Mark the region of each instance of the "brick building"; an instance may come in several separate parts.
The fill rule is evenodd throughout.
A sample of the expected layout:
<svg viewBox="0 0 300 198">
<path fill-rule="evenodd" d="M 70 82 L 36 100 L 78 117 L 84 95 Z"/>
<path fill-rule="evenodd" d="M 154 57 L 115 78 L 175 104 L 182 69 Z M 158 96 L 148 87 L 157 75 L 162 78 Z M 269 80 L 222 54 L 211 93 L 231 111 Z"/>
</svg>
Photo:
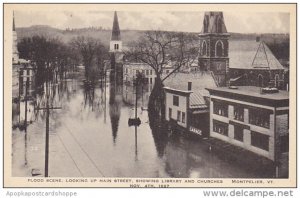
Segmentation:
<svg viewBox="0 0 300 198">
<path fill-rule="evenodd" d="M 224 141 L 250 151 L 274 161 L 277 161 L 288 153 L 289 143 L 289 95 L 287 91 L 278 91 L 274 93 L 264 93 L 263 89 L 253 86 L 239 86 L 234 89 L 225 87 L 221 87 L 208 89 L 210 93 L 210 136 Z"/>
</svg>

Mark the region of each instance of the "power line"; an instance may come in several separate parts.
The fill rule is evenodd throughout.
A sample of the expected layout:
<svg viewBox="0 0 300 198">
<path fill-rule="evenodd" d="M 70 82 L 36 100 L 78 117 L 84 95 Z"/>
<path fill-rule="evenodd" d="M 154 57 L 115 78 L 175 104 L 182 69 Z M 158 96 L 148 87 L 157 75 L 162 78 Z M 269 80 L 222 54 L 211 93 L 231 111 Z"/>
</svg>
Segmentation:
<svg viewBox="0 0 300 198">
<path fill-rule="evenodd" d="M 70 133 L 70 129 L 64 124 L 64 125 L 66 128 L 68 132 L 73 138 L 79 146 L 80 148 L 85 154 L 92 163 L 97 170 L 100 174 L 100 176 L 101 174 L 104 178 L 105 176 L 102 172 L 97 166 L 96 164 L 89 155 L 83 148 L 77 139 L 72 133 L 71 131 Z"/>
<path fill-rule="evenodd" d="M 57 135 L 64 148 L 72 160 L 76 167 L 82 177 L 83 177 L 83 174 L 77 164 L 69 151 L 63 142 L 59 134 L 57 132 Z"/>
</svg>

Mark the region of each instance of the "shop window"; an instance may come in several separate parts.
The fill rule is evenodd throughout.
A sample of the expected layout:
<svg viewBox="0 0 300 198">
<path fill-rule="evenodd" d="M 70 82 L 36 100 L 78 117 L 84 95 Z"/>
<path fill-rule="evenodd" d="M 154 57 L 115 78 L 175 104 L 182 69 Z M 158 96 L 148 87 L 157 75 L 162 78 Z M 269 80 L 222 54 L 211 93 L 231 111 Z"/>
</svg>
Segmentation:
<svg viewBox="0 0 300 198">
<path fill-rule="evenodd" d="M 269 129 L 270 127 L 270 113 L 266 112 L 265 110 L 255 109 L 249 109 L 249 122 L 250 124 L 258 126 Z"/>
<path fill-rule="evenodd" d="M 213 104 L 213 110 L 214 114 L 220 115 L 223 116 L 228 117 L 228 105 L 223 103 L 215 102 Z"/>
<path fill-rule="evenodd" d="M 244 121 L 244 108 L 239 106 L 234 106 L 234 119 L 240 121 Z"/>
<path fill-rule="evenodd" d="M 243 135 L 244 137 L 243 127 L 239 126 L 234 126 L 234 139 L 239 141 L 243 142 Z"/>
<path fill-rule="evenodd" d="M 269 151 L 269 136 L 262 134 L 257 132 L 251 131 L 251 145 L 264 150 Z"/>
<path fill-rule="evenodd" d="M 228 136 L 228 125 L 229 124 L 225 123 L 215 120 L 213 120 L 213 131 L 222 135 L 227 136 Z"/>
</svg>

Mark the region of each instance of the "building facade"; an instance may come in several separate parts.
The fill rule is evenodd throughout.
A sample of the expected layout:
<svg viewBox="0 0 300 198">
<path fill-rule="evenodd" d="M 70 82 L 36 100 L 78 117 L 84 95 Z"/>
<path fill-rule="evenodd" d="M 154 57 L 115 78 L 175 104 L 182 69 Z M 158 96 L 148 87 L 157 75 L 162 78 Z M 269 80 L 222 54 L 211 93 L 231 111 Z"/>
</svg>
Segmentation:
<svg viewBox="0 0 300 198">
<path fill-rule="evenodd" d="M 185 131 L 190 132 L 202 136 L 207 136 L 209 129 L 209 121 L 208 117 L 209 115 L 209 109 L 205 100 L 202 94 L 198 92 L 180 90 L 164 87 L 166 99 L 165 113 L 165 120 L 169 122 L 177 127 L 177 126 Z"/>
<path fill-rule="evenodd" d="M 289 137 L 289 95 L 287 91 L 279 91 L 276 93 L 263 93 L 263 90 L 258 87 L 250 86 L 240 86 L 233 89 L 224 87 L 213 88 L 208 90 L 210 93 L 210 136 L 221 140 L 263 156 L 273 161 L 277 161 L 283 154 L 288 153 Z"/>
<path fill-rule="evenodd" d="M 230 35 L 227 31 L 224 20 L 223 13 L 221 12 L 205 12 L 204 16 L 202 32 L 199 35 L 200 40 L 198 65 L 201 71 L 211 71 L 215 77 L 220 87 L 221 86 L 226 86 L 227 80 L 227 74 L 229 67 L 229 61 L 228 52 L 229 46 L 228 39 Z"/>
<path fill-rule="evenodd" d="M 123 66 L 123 82 L 127 83 L 132 85 L 138 73 L 142 74 L 143 78 L 144 76 L 145 83 L 150 84 L 154 84 L 156 75 L 154 69 L 152 68 L 148 65 L 144 63 L 128 62 L 126 62 Z"/>
<path fill-rule="evenodd" d="M 285 72 L 284 68 L 265 43 L 266 42 L 258 42 L 254 41 L 248 44 L 245 51 L 242 53 L 232 53 L 233 58 L 231 58 L 231 62 L 229 70 L 230 81 L 230 85 L 241 86 L 247 86 L 270 87 L 275 87 L 283 90 L 287 90 L 287 84 L 285 81 Z"/>
</svg>

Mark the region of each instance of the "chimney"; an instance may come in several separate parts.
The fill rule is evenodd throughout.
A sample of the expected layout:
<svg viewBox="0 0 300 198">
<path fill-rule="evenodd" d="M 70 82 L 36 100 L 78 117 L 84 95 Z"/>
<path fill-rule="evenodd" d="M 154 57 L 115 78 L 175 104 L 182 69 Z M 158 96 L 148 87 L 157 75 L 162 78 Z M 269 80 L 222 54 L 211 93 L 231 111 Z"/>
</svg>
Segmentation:
<svg viewBox="0 0 300 198">
<path fill-rule="evenodd" d="M 256 38 L 256 42 L 260 42 L 261 39 L 260 36 L 257 36 Z"/>
<path fill-rule="evenodd" d="M 188 91 L 191 91 L 192 89 L 192 82 L 188 82 Z"/>
</svg>

